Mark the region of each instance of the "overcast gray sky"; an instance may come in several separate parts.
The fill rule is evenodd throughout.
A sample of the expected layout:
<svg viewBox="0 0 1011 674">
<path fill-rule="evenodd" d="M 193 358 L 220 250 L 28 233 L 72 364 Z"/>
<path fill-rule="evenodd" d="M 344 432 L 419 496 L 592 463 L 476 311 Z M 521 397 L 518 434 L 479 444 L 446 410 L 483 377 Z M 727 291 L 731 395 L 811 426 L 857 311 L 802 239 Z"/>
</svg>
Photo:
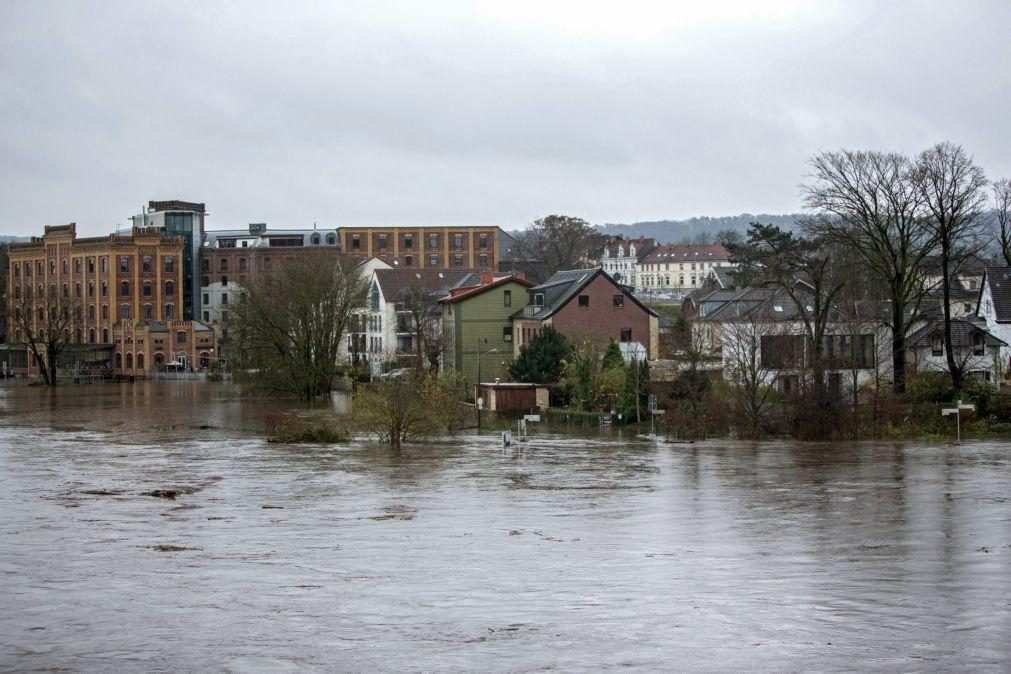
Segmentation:
<svg viewBox="0 0 1011 674">
<path fill-rule="evenodd" d="M 0 10 L 0 233 L 30 234 L 46 225 L 77 221 L 80 233 L 105 234 L 152 198 L 206 201 L 212 228 L 264 221 L 282 227 L 403 224 L 480 224 L 515 228 L 549 212 L 579 215 L 595 223 L 797 210 L 808 157 L 820 150 L 847 148 L 917 151 L 943 139 L 962 143 L 993 178 L 1011 175 L 1011 38 L 1011 2 L 831 2 L 636 2 L 632 1 L 366 2 L 60 2 L 4 0 Z"/>
</svg>

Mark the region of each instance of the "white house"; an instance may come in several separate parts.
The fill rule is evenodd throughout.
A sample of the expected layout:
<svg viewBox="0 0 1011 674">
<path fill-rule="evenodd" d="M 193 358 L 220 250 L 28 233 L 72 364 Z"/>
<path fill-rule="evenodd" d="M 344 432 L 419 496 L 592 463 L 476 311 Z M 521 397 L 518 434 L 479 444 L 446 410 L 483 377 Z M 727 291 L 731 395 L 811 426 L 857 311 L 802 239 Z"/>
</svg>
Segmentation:
<svg viewBox="0 0 1011 674">
<path fill-rule="evenodd" d="M 637 239 L 631 239 L 619 236 L 610 237 L 605 245 L 601 259 L 601 268 L 618 283 L 636 288 L 637 270 L 636 265 L 640 259 L 658 245 L 655 239 L 641 236 Z"/>
<path fill-rule="evenodd" d="M 982 381 L 995 382 L 1002 378 L 1006 369 L 1008 343 L 991 334 L 982 323 L 978 324 L 964 319 L 953 319 L 951 323 L 952 345 L 956 362 L 962 366 L 969 377 Z M 907 340 L 908 347 L 912 355 L 913 364 L 917 371 L 949 371 L 945 346 L 943 321 L 932 321 L 910 334 Z"/>
<path fill-rule="evenodd" d="M 976 316 L 985 323 L 987 331 L 1000 340 L 1011 345 L 1011 266 L 987 266 L 984 271 L 978 298 Z M 1011 362 L 1005 361 L 1003 365 L 1005 373 L 1011 371 Z"/>
<path fill-rule="evenodd" d="M 706 245 L 669 244 L 654 248 L 636 263 L 636 292 L 640 294 L 651 294 L 680 298 L 701 286 L 710 270 L 714 267 L 731 266 L 730 255 L 726 248 L 720 244 Z"/>
</svg>

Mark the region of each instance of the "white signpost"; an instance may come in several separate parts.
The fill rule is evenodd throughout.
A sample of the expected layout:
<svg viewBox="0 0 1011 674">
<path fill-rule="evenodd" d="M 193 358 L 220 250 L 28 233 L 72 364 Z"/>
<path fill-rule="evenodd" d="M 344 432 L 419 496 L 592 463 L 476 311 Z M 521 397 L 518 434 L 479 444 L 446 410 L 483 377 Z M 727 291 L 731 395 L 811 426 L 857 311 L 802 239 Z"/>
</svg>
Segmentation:
<svg viewBox="0 0 1011 674">
<path fill-rule="evenodd" d="M 941 410 L 942 416 L 949 416 L 954 415 L 956 418 L 956 445 L 960 445 L 960 414 L 962 410 L 975 411 L 975 404 L 965 404 L 959 399 L 957 406 L 953 408 L 944 408 Z"/>
</svg>

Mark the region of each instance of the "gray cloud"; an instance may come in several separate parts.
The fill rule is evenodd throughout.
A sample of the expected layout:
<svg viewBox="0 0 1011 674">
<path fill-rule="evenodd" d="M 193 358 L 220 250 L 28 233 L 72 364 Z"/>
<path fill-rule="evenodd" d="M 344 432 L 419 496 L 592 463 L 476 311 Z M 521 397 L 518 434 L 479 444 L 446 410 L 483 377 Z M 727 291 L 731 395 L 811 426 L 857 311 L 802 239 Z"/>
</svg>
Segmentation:
<svg viewBox="0 0 1011 674">
<path fill-rule="evenodd" d="M 993 178 L 1011 174 L 1011 148 L 1003 112 L 1011 101 L 1009 50 L 1003 31 L 1011 12 L 1003 2 L 815 3 L 499 3 L 23 2 L 0 4 L 0 232 L 25 234 L 74 219 L 84 233 L 104 233 L 150 199 L 177 198 L 207 201 L 214 227 L 264 220 L 280 226 L 417 223 L 521 225 L 550 211 L 577 214 L 596 222 L 797 210 L 808 157 L 822 149 L 870 147 L 913 152 L 945 138 L 964 144 Z"/>
</svg>

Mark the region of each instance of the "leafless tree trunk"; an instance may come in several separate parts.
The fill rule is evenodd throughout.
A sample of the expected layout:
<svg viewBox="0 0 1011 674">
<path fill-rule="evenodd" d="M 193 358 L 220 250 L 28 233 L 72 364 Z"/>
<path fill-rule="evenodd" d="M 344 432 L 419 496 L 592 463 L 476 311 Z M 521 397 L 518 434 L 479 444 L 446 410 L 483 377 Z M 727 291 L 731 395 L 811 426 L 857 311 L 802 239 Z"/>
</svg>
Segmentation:
<svg viewBox="0 0 1011 674">
<path fill-rule="evenodd" d="M 82 303 L 71 297 L 58 294 L 56 287 L 52 285 L 49 295 L 41 297 L 33 296 L 27 291 L 23 297 L 20 292 L 14 302 L 13 316 L 15 329 L 21 331 L 21 337 L 38 364 L 43 381 L 47 385 L 52 386 L 57 383 L 57 373 L 61 358 L 65 352 L 78 338 L 77 329 L 81 322 Z M 17 336 L 8 336 L 15 340 Z"/>
<path fill-rule="evenodd" d="M 940 263 L 943 305 L 944 340 L 948 370 L 954 389 L 961 390 L 965 375 L 965 363 L 958 360 L 953 349 L 950 302 L 952 281 L 968 257 L 977 253 L 986 246 L 986 242 L 979 243 L 985 237 L 983 217 L 987 204 L 984 188 L 987 183 L 983 170 L 976 165 L 962 147 L 948 143 L 941 143 L 920 154 L 916 163 L 916 183 L 927 212 L 925 220 L 936 243 Z"/>
<path fill-rule="evenodd" d="M 995 212 L 999 227 L 999 240 L 1002 254 L 1006 264 L 1011 266 L 1011 181 L 1005 178 L 993 183 L 993 189 L 995 200 Z"/>
</svg>

